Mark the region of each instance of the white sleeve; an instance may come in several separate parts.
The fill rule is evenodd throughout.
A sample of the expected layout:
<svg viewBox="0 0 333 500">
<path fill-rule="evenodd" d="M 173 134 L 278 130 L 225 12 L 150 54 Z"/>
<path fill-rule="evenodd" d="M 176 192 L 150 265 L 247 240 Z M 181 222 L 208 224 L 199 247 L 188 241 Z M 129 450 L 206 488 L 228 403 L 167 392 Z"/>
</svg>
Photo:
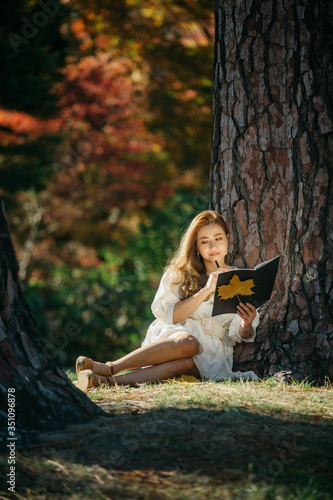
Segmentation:
<svg viewBox="0 0 333 500">
<path fill-rule="evenodd" d="M 179 292 L 179 287 L 176 285 L 172 285 L 172 270 L 170 267 L 163 275 L 158 289 L 152 304 L 151 308 L 154 315 L 157 319 L 162 320 L 169 324 L 173 324 L 173 310 L 175 305 L 181 298 Z"/>
<path fill-rule="evenodd" d="M 260 317 L 258 311 L 257 312 L 256 316 L 254 319 L 252 323 L 253 330 L 253 334 L 250 337 L 246 338 L 241 337 L 239 333 L 239 326 L 241 325 L 242 321 L 242 320 L 238 314 L 235 314 L 227 330 L 226 334 L 228 338 L 232 341 L 233 345 L 238 342 L 253 342 L 255 338 L 256 334 L 256 329 L 259 323 Z"/>
</svg>

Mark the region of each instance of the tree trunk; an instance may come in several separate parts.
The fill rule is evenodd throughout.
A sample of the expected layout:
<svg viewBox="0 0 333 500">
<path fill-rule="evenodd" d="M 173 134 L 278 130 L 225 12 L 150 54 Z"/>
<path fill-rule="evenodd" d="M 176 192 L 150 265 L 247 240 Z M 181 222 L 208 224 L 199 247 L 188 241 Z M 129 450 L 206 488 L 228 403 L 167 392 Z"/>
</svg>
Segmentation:
<svg viewBox="0 0 333 500">
<path fill-rule="evenodd" d="M 332 289 L 333 273 L 332 245 L 333 207 L 332 177 L 333 139 L 332 132 L 333 72 L 332 68 L 333 6 L 331 0 L 215 0 L 216 31 L 214 77 L 214 117 L 212 138 L 211 191 L 211 207 L 223 214 L 231 230 L 231 260 L 239 267 L 253 267 L 258 263 L 280 254 L 280 266 L 272 299 L 261 309 L 261 321 L 255 343 L 240 347 L 235 353 L 235 369 L 253 368 L 261 376 L 270 375 L 282 370 L 291 370 L 293 378 L 322 381 L 326 376 L 333 377 L 333 319 Z"/>
<path fill-rule="evenodd" d="M 72 384 L 66 376 L 52 361 L 52 353 L 39 338 L 36 324 L 33 318 L 29 307 L 23 296 L 21 288 L 17 279 L 19 268 L 7 223 L 1 198 L 0 199 L 0 357 L 0 416 L 5 419 L 0 438 L 0 449 L 6 449 L 7 439 L 14 436 L 8 433 L 7 419 L 8 415 L 14 416 L 13 410 L 9 412 L 8 397 L 15 408 L 15 428 L 16 446 L 23 446 L 37 440 L 39 432 L 62 428 L 69 424 L 84 422 L 95 416 L 99 416 L 104 413 Z"/>
</svg>

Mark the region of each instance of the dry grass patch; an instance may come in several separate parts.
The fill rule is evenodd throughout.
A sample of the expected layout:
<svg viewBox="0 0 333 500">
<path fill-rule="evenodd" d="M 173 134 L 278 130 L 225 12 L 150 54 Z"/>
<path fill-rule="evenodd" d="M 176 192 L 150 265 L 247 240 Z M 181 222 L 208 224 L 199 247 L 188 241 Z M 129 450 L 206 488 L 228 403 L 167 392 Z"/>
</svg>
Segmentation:
<svg viewBox="0 0 333 500">
<path fill-rule="evenodd" d="M 291 385 L 280 384 L 270 379 L 263 382 L 255 383 L 249 381 L 243 382 L 232 382 L 216 383 L 212 382 L 198 383 L 188 383 L 175 380 L 159 384 L 141 384 L 136 387 L 120 386 L 112 388 L 105 386 L 90 390 L 88 394 L 91 399 L 108 411 L 116 412 L 126 408 L 141 411 L 174 406 L 178 408 L 189 408 L 197 406 L 203 407 L 208 406 L 216 409 L 227 410 L 235 408 L 247 410 L 261 414 L 277 414 L 288 417 L 292 415 L 305 419 L 318 418 L 323 422 L 331 422 L 333 415 L 333 391 L 330 385 L 318 388 L 295 383 Z"/>
</svg>

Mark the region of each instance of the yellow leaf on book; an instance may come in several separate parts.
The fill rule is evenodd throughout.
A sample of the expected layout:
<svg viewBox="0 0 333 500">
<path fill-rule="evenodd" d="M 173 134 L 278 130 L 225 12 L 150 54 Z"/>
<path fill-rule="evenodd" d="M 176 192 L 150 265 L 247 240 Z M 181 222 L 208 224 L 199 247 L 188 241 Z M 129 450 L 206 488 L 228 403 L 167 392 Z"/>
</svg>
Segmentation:
<svg viewBox="0 0 333 500">
<path fill-rule="evenodd" d="M 225 299 L 230 299 L 237 295 L 238 299 L 239 299 L 238 295 L 251 295 L 255 293 L 251 289 L 254 285 L 254 279 L 249 279 L 245 281 L 240 281 L 237 275 L 233 275 L 228 285 L 223 285 L 218 288 L 218 296 L 222 299 L 227 300 Z"/>
</svg>

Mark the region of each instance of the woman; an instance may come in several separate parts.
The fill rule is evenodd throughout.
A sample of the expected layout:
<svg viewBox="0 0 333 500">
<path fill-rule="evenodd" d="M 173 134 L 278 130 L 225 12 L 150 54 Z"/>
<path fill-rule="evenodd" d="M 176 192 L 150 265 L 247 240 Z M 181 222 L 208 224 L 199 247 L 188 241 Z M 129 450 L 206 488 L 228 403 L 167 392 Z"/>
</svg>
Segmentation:
<svg viewBox="0 0 333 500">
<path fill-rule="evenodd" d="M 232 372 L 233 356 L 233 348 L 236 342 L 253 341 L 259 320 L 255 307 L 250 304 L 239 304 L 237 314 L 227 314 L 211 317 L 212 308 L 218 273 L 234 269 L 226 263 L 229 231 L 225 222 L 217 212 L 205 211 L 195 217 L 183 237 L 179 247 L 162 278 L 152 305 L 152 310 L 156 318 L 149 328 L 142 347 L 113 362 L 99 363 L 82 356 L 77 359 L 76 366 L 78 377 L 77 387 L 83 390 L 102 383 L 131 385 L 142 382 L 159 381 L 186 374 L 199 378 L 217 381 L 230 378 L 247 378 L 258 380 L 254 372 Z M 117 375 L 120 371 L 137 369 L 122 375 Z M 221 266 L 217 269 L 216 262 Z"/>
</svg>

